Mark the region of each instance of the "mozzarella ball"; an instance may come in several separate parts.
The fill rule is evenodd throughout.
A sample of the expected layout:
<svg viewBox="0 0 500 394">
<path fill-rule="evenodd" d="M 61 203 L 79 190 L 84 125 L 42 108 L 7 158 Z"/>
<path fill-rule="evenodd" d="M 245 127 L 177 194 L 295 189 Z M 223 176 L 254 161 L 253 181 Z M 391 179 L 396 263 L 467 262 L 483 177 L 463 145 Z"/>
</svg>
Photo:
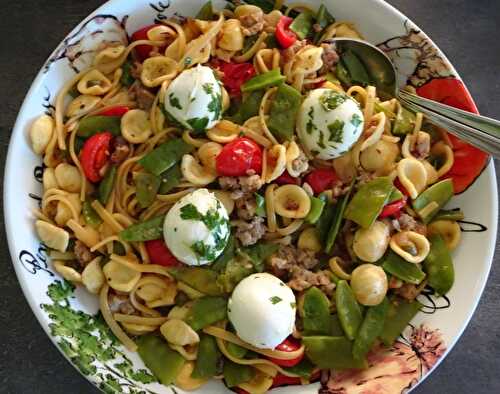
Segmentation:
<svg viewBox="0 0 500 394">
<path fill-rule="evenodd" d="M 167 245 L 174 256 L 183 263 L 194 266 L 208 264 L 214 261 L 223 251 L 229 238 L 230 230 L 228 214 L 224 206 L 214 195 L 206 189 L 198 189 L 179 200 L 167 213 L 164 223 L 164 238 Z"/>
<path fill-rule="evenodd" d="M 228 316 L 239 337 L 244 341 L 258 348 L 273 349 L 282 342 L 292 333 L 295 324 L 296 308 L 296 300 L 293 291 L 278 278 L 268 273 L 258 273 L 249 276 L 242 280 L 235 288 L 228 302 Z"/>
<path fill-rule="evenodd" d="M 212 127 L 221 119 L 222 111 L 222 89 L 214 74 L 213 70 L 209 67 L 198 65 L 198 66 L 184 71 L 174 79 L 165 92 L 164 103 L 164 108 L 169 115 L 183 126 L 197 132 L 201 132 Z"/>
<path fill-rule="evenodd" d="M 358 140 L 362 133 L 364 125 L 364 117 L 359 105 L 355 100 L 343 93 L 330 89 L 316 89 L 312 90 L 303 102 L 299 111 L 297 126 L 297 133 L 304 147 L 308 150 L 310 154 L 320 159 L 327 160 L 339 157 L 346 153 Z"/>
</svg>

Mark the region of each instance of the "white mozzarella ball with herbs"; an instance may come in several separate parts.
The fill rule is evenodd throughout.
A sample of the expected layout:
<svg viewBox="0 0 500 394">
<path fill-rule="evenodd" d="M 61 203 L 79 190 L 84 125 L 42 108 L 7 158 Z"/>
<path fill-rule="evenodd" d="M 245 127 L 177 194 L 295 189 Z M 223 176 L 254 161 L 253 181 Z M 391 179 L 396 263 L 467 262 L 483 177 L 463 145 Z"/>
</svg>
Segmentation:
<svg viewBox="0 0 500 394">
<path fill-rule="evenodd" d="M 168 248 L 177 259 L 186 264 L 192 266 L 203 265 L 211 263 L 223 252 L 228 240 L 230 231 L 228 214 L 224 206 L 214 195 L 206 189 L 198 189 L 179 200 L 167 213 L 164 223 L 164 238 Z"/>
<path fill-rule="evenodd" d="M 353 99 L 345 94 L 331 89 L 316 89 L 311 91 L 302 104 L 299 113 L 297 125 L 297 133 L 303 145 L 314 157 L 325 160 L 329 160 L 342 156 L 357 142 L 362 133 L 364 125 L 363 114 L 358 103 Z"/>
<path fill-rule="evenodd" d="M 258 273 L 249 276 L 242 280 L 235 288 L 228 302 L 228 316 L 239 337 L 244 341 L 258 348 L 273 349 L 282 342 L 292 333 L 295 324 L 296 308 L 296 300 L 293 291 L 278 278 L 268 273 Z"/>
<path fill-rule="evenodd" d="M 165 92 L 164 105 L 166 112 L 173 118 L 185 127 L 197 131 L 202 131 L 211 128 L 221 119 L 222 111 L 222 89 L 214 74 L 213 70 L 206 66 L 199 65 L 190 69 L 184 71 L 173 80 Z"/>
</svg>

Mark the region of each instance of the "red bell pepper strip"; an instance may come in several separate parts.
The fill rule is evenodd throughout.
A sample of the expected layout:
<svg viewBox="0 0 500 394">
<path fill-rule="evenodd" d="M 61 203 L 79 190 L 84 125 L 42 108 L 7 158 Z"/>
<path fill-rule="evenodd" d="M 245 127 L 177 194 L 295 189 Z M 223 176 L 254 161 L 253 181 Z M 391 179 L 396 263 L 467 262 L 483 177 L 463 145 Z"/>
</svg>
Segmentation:
<svg viewBox="0 0 500 394">
<path fill-rule="evenodd" d="M 311 172 L 306 176 L 305 181 L 310 185 L 316 195 L 332 187 L 334 182 L 339 179 L 337 175 L 333 169 L 321 168 L 320 169 L 316 169 Z"/>
<path fill-rule="evenodd" d="M 400 178 L 396 178 L 394 181 L 394 186 L 401 191 L 401 192 L 404 196 L 409 197 L 409 193 L 406 189 L 402 184 L 399 179 Z"/>
<path fill-rule="evenodd" d="M 102 132 L 94 135 L 87 139 L 84 144 L 80 154 L 80 159 L 83 171 L 88 180 L 94 183 L 98 182 L 104 177 L 100 174 L 100 170 L 107 164 L 110 153 L 110 142 L 113 137 L 110 132 Z"/>
<path fill-rule="evenodd" d="M 234 63 L 218 62 L 216 65 L 224 75 L 222 80 L 225 87 L 228 93 L 232 97 L 237 97 L 241 95 L 241 86 L 247 81 L 257 74 L 252 63 Z"/>
<path fill-rule="evenodd" d="M 274 377 L 273 381 L 272 388 L 277 387 L 289 385 L 300 385 L 301 381 L 300 377 L 290 377 L 279 373 Z"/>
<path fill-rule="evenodd" d="M 393 216 L 397 217 L 400 215 L 400 211 L 403 209 L 407 202 L 407 198 L 405 195 L 405 197 L 399 200 L 398 200 L 386 205 L 383 209 L 379 216 L 379 219 L 386 218 L 386 217 Z"/>
<path fill-rule="evenodd" d="M 278 42 L 283 49 L 285 49 L 289 47 L 295 43 L 297 39 L 297 37 L 295 33 L 289 29 L 289 27 L 293 21 L 293 19 L 287 16 L 281 16 L 281 17 L 276 27 L 275 35 Z"/>
<path fill-rule="evenodd" d="M 298 178 L 293 177 L 285 170 L 274 182 L 278 184 L 279 185 L 283 185 L 290 184 L 297 185 L 300 183 L 300 179 Z"/>
<path fill-rule="evenodd" d="M 157 240 L 152 240 L 144 242 L 151 263 L 169 267 L 170 266 L 178 266 L 181 264 L 171 252 L 167 247 L 165 243 L 161 238 Z"/>
<path fill-rule="evenodd" d="M 99 113 L 98 115 L 105 116 L 122 116 L 129 111 L 129 107 L 127 106 L 116 106 L 105 110 Z"/>
</svg>

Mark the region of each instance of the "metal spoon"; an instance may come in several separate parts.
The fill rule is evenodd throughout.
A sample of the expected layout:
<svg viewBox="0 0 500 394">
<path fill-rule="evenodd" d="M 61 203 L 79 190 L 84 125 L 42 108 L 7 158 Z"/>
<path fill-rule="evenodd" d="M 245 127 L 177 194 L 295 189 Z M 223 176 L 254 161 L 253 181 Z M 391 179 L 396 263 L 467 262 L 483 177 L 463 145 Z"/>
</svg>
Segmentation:
<svg viewBox="0 0 500 394">
<path fill-rule="evenodd" d="M 365 41 L 351 38 L 334 38 L 328 41 L 334 43 L 340 56 L 346 51 L 351 51 L 361 60 L 377 89 L 378 94 L 383 98 L 394 97 L 398 99 L 404 107 L 414 112 L 421 112 L 434 124 L 445 129 L 459 138 L 500 159 L 500 121 L 474 114 L 418 96 L 402 89 L 398 85 L 395 67 L 390 58 L 381 50 L 375 46 Z"/>
</svg>

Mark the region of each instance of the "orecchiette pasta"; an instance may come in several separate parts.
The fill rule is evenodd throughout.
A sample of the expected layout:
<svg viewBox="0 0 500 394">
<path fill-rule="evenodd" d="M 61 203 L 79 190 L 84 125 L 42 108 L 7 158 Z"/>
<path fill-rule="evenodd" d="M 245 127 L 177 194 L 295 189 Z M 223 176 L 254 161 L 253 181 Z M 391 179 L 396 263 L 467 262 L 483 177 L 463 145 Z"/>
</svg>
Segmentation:
<svg viewBox="0 0 500 394">
<path fill-rule="evenodd" d="M 98 70 L 93 69 L 86 74 L 82 78 L 77 85 L 78 91 L 82 94 L 88 95 L 99 96 L 103 95 L 111 89 L 112 85 L 111 81 L 103 74 Z"/>
<path fill-rule="evenodd" d="M 426 237 L 423 235 L 413 231 L 403 231 L 396 234 L 391 237 L 390 244 L 391 249 L 405 260 L 412 263 L 421 263 L 427 256 L 430 250 L 430 244 Z"/>
<path fill-rule="evenodd" d="M 380 140 L 384 131 L 386 122 L 386 116 L 384 112 L 379 112 L 371 117 L 370 123 L 368 128 L 364 133 L 369 136 L 362 143 L 360 148 L 361 152 L 374 144 Z"/>
<path fill-rule="evenodd" d="M 103 270 L 104 275 L 106 279 L 108 285 L 115 290 L 125 292 L 130 292 L 135 286 L 140 279 L 141 273 L 115 261 L 116 260 L 112 260 L 104 265 Z"/>
<path fill-rule="evenodd" d="M 308 163 L 307 159 L 296 142 L 292 141 L 287 145 L 286 150 L 286 168 L 289 174 L 294 177 L 297 177 L 308 170 Z"/>
<path fill-rule="evenodd" d="M 175 302 L 175 297 L 177 293 L 177 287 L 173 281 L 152 275 L 145 275 L 137 284 L 136 295 L 145 301 L 147 307 L 152 308 L 163 306 L 173 305 Z"/>
<path fill-rule="evenodd" d="M 58 186 L 54 168 L 49 167 L 44 170 L 42 179 L 44 190 L 46 191 L 53 188 L 58 188 Z"/>
<path fill-rule="evenodd" d="M 222 150 L 222 145 L 215 142 L 207 142 L 200 147 L 197 152 L 198 158 L 205 168 L 207 168 L 215 172 L 216 170 L 216 158 Z"/>
<path fill-rule="evenodd" d="M 55 124 L 53 118 L 49 116 L 44 114 L 39 117 L 35 120 L 31 126 L 30 131 L 30 137 L 33 150 L 35 153 L 40 155 L 43 154 L 52 137 L 54 132 Z"/>
<path fill-rule="evenodd" d="M 293 218 L 297 219 L 306 217 L 309 212 L 311 206 L 310 199 L 306 192 L 300 186 L 294 185 L 284 185 L 277 188 L 274 192 L 274 201 L 276 214 L 286 218 Z"/>
<path fill-rule="evenodd" d="M 57 224 L 63 226 L 67 223 L 67 221 L 74 217 L 72 211 L 63 203 L 60 200 L 57 204 L 56 213 L 54 219 Z M 74 210 L 79 217 L 81 210 L 81 202 L 79 194 L 73 193 L 69 193 L 66 198 L 71 204 Z"/>
<path fill-rule="evenodd" d="M 398 162 L 397 167 L 397 175 L 399 180 L 408 192 L 411 198 L 414 199 L 424 190 L 427 185 L 427 172 L 425 166 L 419 161 L 415 159 L 405 158 Z"/>
<path fill-rule="evenodd" d="M 232 212 L 233 212 L 235 204 L 234 200 L 230 197 L 230 192 L 221 190 L 212 190 L 212 191 L 225 208 L 229 216 Z"/>
<path fill-rule="evenodd" d="M 69 240 L 69 233 L 65 230 L 50 223 L 40 220 L 36 220 L 35 226 L 37 233 L 41 241 L 46 245 L 51 248 L 61 252 L 65 252 L 68 246 Z"/>
<path fill-rule="evenodd" d="M 143 64 L 141 75 L 141 80 L 144 85 L 148 87 L 156 87 L 161 85 L 164 81 L 171 80 L 176 76 L 178 66 L 176 61 L 168 57 L 164 56 L 156 56 L 146 59 Z"/>
<path fill-rule="evenodd" d="M 60 274 L 63 278 L 71 282 L 76 283 L 81 283 L 82 281 L 82 275 L 72 267 L 65 265 L 68 263 L 65 261 L 56 260 L 52 262 L 55 271 Z"/>
<path fill-rule="evenodd" d="M 80 95 L 70 102 L 66 110 L 66 116 L 69 118 L 78 117 L 83 115 L 89 112 L 94 109 L 101 100 L 101 98 L 96 96 L 88 95 Z"/>
<path fill-rule="evenodd" d="M 243 47 L 244 39 L 243 34 L 241 28 L 241 22 L 237 19 L 229 19 L 224 22 L 221 30 L 217 44 L 221 48 L 228 51 L 240 51 Z"/>
<path fill-rule="evenodd" d="M 146 142 L 151 135 L 152 131 L 151 124 L 149 120 L 148 115 L 145 111 L 138 109 L 133 109 L 124 114 L 121 119 L 121 131 L 122 135 L 128 142 L 137 144 Z"/>
<path fill-rule="evenodd" d="M 315 252 L 321 252 L 322 246 L 318 237 L 316 228 L 311 227 L 304 230 L 300 235 L 298 240 L 297 245 L 300 249 L 311 250 Z"/>
<path fill-rule="evenodd" d="M 361 166 L 366 170 L 381 175 L 387 175 L 395 166 L 396 160 L 399 154 L 399 148 L 397 144 L 385 141 L 386 140 L 380 140 L 361 152 L 359 158 Z"/>
<path fill-rule="evenodd" d="M 187 154 L 183 156 L 181 164 L 181 170 L 184 177 L 187 181 L 195 185 L 200 186 L 204 186 L 209 184 L 213 182 L 217 177 L 217 173 L 209 167 L 205 167 L 200 165 L 200 163 L 191 155 Z"/>
<path fill-rule="evenodd" d="M 60 163 L 55 169 L 55 176 L 58 186 L 64 190 L 70 192 L 79 192 L 81 185 L 81 176 L 80 172 L 77 167 L 66 163 Z"/>
<path fill-rule="evenodd" d="M 98 294 L 101 288 L 105 284 L 105 279 L 100 263 L 103 257 L 97 257 L 90 262 L 84 269 L 81 275 L 81 281 L 88 291 L 94 294 Z"/>
<path fill-rule="evenodd" d="M 188 391 L 192 391 L 197 389 L 206 383 L 207 379 L 199 379 L 192 377 L 192 373 L 195 365 L 193 361 L 186 361 L 180 371 L 175 380 L 175 385 L 181 389 Z"/>
<path fill-rule="evenodd" d="M 272 147 L 268 150 L 264 150 L 263 161 L 262 175 L 262 179 L 265 183 L 269 183 L 277 178 L 285 171 L 286 167 L 286 149 L 283 145 L 277 144 Z"/>
<path fill-rule="evenodd" d="M 94 60 L 94 66 L 99 70 L 106 73 L 109 73 L 120 67 L 125 60 L 127 54 L 126 48 L 122 45 L 117 45 L 115 46 L 110 46 L 98 52 Z"/>
<path fill-rule="evenodd" d="M 366 262 L 375 262 L 383 256 L 388 247 L 390 236 L 390 231 L 388 225 L 381 221 L 375 221 L 371 227 L 365 229 L 361 228 L 357 230 L 354 236 L 353 246 L 353 250 L 357 257 Z"/>
<path fill-rule="evenodd" d="M 434 221 L 427 226 L 427 234 L 430 235 L 439 234 L 444 240 L 448 249 L 453 250 L 457 247 L 460 241 L 461 237 L 461 230 L 459 225 L 456 221 L 446 220 L 438 220 Z"/>
<path fill-rule="evenodd" d="M 169 319 L 159 328 L 162 334 L 168 342 L 174 345 L 183 346 L 197 344 L 200 340 L 199 335 L 186 323 L 182 320 L 176 319 Z"/>
<path fill-rule="evenodd" d="M 439 178 L 446 174 L 450 170 L 454 163 L 454 158 L 453 151 L 450 146 L 448 146 L 445 142 L 441 141 L 433 145 L 431 149 L 431 155 L 435 157 L 439 157 L 442 163 L 440 167 L 437 170 L 437 177 Z"/>
</svg>

